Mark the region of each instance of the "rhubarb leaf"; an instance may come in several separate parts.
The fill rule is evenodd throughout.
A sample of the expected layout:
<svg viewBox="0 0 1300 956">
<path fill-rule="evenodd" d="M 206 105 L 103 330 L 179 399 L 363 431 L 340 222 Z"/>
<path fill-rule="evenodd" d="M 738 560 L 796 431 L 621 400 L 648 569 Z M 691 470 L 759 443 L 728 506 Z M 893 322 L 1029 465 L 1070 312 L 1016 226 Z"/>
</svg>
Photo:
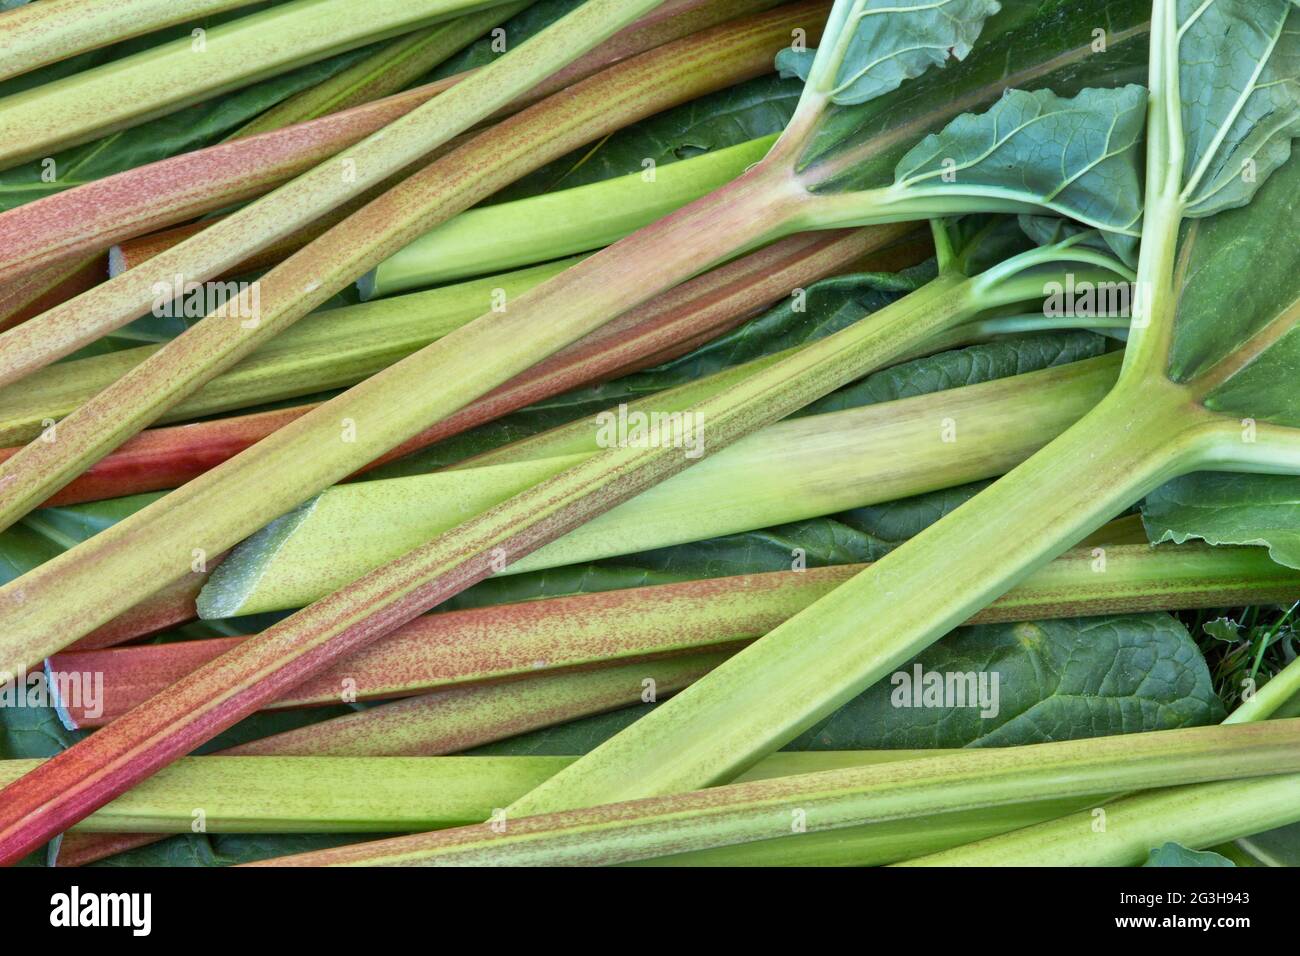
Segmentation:
<svg viewBox="0 0 1300 956">
<path fill-rule="evenodd" d="M 1210 851 L 1196 851 L 1177 843 L 1167 842 L 1161 846 L 1151 850 L 1144 867 L 1231 867 L 1235 865 L 1232 861 L 1217 853 Z"/>
<path fill-rule="evenodd" d="M 525 9 L 508 20 L 495 30 L 471 44 L 430 71 L 428 79 L 437 79 L 485 66 L 495 61 L 506 51 L 511 50 L 582 4 L 586 0 L 536 0 Z"/>
<path fill-rule="evenodd" d="M 1130 85 L 1117 89 L 1086 89 L 1068 100 L 1047 89 L 1034 92 L 1010 90 L 986 113 L 961 115 L 939 133 L 929 135 L 903 157 L 897 169 L 895 188 L 908 196 L 987 196 L 1043 207 L 1099 228 L 1132 236 L 1139 234 L 1142 193 L 1139 176 L 1139 144 L 1145 130 L 1146 88 Z"/>
<path fill-rule="evenodd" d="M 974 676 L 977 685 L 982 675 L 990 692 L 996 675 L 999 713 L 983 719 L 979 707 L 893 706 L 904 682 L 881 681 L 785 747 L 789 750 L 918 749 L 984 746 L 1006 746 L 1208 724 L 1223 719 L 1223 708 L 1214 693 L 1208 668 L 1186 629 L 1168 614 L 1152 614 L 959 628 L 895 673 L 906 676 L 909 691 L 918 665 L 928 674 Z M 576 721 L 474 749 L 475 754 L 550 754 L 585 753 L 658 706 L 650 703 Z M 925 704 L 923 686 L 917 696 Z"/>
<path fill-rule="evenodd" d="M 1180 0 L 1177 11 L 1180 25 L 1179 80 L 1185 143 L 1183 194 L 1187 217 L 1205 216 L 1246 204 L 1270 174 L 1288 160 L 1292 138 L 1300 135 L 1300 9 L 1290 0 Z"/>
<path fill-rule="evenodd" d="M 1224 717 L 1206 663 L 1184 626 L 1167 613 L 966 627 L 946 637 L 794 742 L 801 749 L 850 747 L 921 748 L 969 746 L 1012 746 L 1079 736 L 1099 736 L 1213 723 Z M 965 706 L 954 706 L 949 690 L 936 697 L 943 706 L 929 705 L 930 675 L 984 692 L 993 705 L 983 709 L 968 697 Z"/>
<path fill-rule="evenodd" d="M 1294 824 L 1236 840 L 1237 847 L 1262 865 L 1295 867 L 1300 865 L 1300 824 Z"/>
<path fill-rule="evenodd" d="M 965 59 L 979 35 L 986 18 L 998 12 L 1000 4 L 994 0 L 843 0 L 832 10 L 819 51 L 788 49 L 777 55 L 776 65 L 783 74 L 797 76 L 806 82 L 813 91 L 840 105 L 860 104 L 896 89 L 904 82 L 952 59 Z"/>
<path fill-rule="evenodd" d="M 840 191 L 884 186 L 892 181 L 894 169 L 901 156 L 926 133 L 939 131 L 956 112 L 982 110 L 994 104 L 1005 88 L 1049 89 L 1067 97 L 1086 87 L 1106 87 L 1145 82 L 1150 11 L 1149 0 L 1044 0 L 1034 3 L 1006 3 L 986 24 L 969 57 L 904 83 L 896 90 L 862 105 L 830 107 L 817 125 L 812 142 L 805 149 L 800 164 L 810 166 L 815 190 Z"/>
<path fill-rule="evenodd" d="M 1187 382 L 1207 374 L 1223 376 L 1215 367 L 1226 369 L 1229 377 L 1215 385 L 1205 400 L 1208 407 L 1232 416 L 1300 427 L 1300 391 L 1294 387 L 1295 369 L 1300 367 L 1300 338 L 1295 329 L 1300 313 L 1300 161 L 1290 162 L 1276 172 L 1261 188 L 1250 205 L 1186 225 L 1179 253 L 1186 263 L 1175 319 L 1169 373 L 1175 381 Z"/>
<path fill-rule="evenodd" d="M 1142 506 L 1143 521 L 1152 542 L 1170 541 L 1181 543 L 1191 539 L 1202 539 L 1213 545 L 1228 544 L 1267 546 L 1273 560 L 1290 567 L 1300 567 L 1300 479 L 1294 476 L 1214 473 L 1197 473 L 1171 481 L 1148 496 Z"/>
</svg>

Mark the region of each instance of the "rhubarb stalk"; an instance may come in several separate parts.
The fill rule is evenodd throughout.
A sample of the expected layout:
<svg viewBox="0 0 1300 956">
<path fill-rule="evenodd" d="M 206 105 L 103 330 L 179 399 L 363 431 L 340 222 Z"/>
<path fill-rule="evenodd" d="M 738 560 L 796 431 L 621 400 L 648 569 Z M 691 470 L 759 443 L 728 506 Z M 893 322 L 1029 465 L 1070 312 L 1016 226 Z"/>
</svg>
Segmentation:
<svg viewBox="0 0 1300 956">
<path fill-rule="evenodd" d="M 1295 746 L 1300 719 L 1262 724 L 1163 731 L 956 754 L 780 778 L 538 816 L 516 816 L 509 808 L 493 817 L 506 825 L 487 823 L 279 858 L 269 865 L 605 865 L 631 862 L 675 853 L 784 837 L 803 829 L 814 832 L 932 814 L 1006 805 L 1027 800 L 1073 797 L 1116 790 L 1283 773 L 1300 765 L 1300 749 Z"/>
<path fill-rule="evenodd" d="M 719 649 L 758 638 L 864 569 L 866 565 L 840 565 L 795 572 L 773 572 L 616 590 L 420 616 L 375 644 L 317 674 L 268 705 L 277 709 L 337 703 L 341 686 L 354 687 L 357 699 L 381 699 L 427 692 L 444 686 L 481 683 L 545 672 Z M 1091 546 L 1067 552 L 968 620 L 967 624 L 1038 620 L 1044 618 L 1260 604 L 1282 600 L 1300 591 L 1300 572 L 1272 562 L 1260 548 L 1192 546 L 1105 545 L 1105 572 L 1096 571 L 1098 558 Z M 187 674 L 246 640 L 230 637 L 104 650 L 72 650 L 53 655 L 46 664 L 51 672 L 103 674 L 103 693 L 95 702 L 59 701 L 58 708 L 66 726 L 84 728 L 108 724 Z M 1258 696 L 1284 693 L 1279 682 L 1271 682 Z"/>
<path fill-rule="evenodd" d="M 109 4 L 93 0 L 45 0 L 0 14 L 0 33 L 4 37 L 0 65 L 0 81 L 67 58 L 173 25 L 250 5 L 255 0 L 122 0 Z"/>
<path fill-rule="evenodd" d="M 368 0 L 365 16 L 357 16 L 352 0 L 292 0 L 274 7 L 97 67 L 0 99 L 0 168 L 11 166 L 177 110 L 185 106 L 297 67 L 441 20 L 493 5 L 503 0 Z"/>
</svg>

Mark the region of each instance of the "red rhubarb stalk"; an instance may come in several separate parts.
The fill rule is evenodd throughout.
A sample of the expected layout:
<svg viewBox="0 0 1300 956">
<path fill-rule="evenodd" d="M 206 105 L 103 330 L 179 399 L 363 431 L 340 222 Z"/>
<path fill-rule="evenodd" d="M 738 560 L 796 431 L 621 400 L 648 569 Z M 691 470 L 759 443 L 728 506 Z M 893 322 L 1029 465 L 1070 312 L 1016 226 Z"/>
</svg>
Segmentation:
<svg viewBox="0 0 1300 956">
<path fill-rule="evenodd" d="M 799 572 L 775 572 L 698 580 L 426 615 L 298 685 L 267 706 L 281 708 L 337 704 L 341 688 L 350 688 L 358 699 L 381 699 L 424 693 L 445 686 L 490 682 L 551 671 L 726 649 L 761 636 L 868 566 L 838 565 Z M 969 619 L 971 624 L 1202 607 L 1247 605 L 1284 600 L 1300 589 L 1300 572 L 1272 562 L 1262 549 L 1189 545 L 1154 548 L 1144 544 L 1112 545 L 1106 537 L 1107 574 L 1095 574 L 1092 546 L 1070 551 Z M 68 651 L 49 658 L 47 667 L 57 673 L 103 674 L 103 692 L 96 701 L 60 701 L 59 710 L 67 726 L 82 729 L 106 725 L 247 639 L 231 637 L 105 650 Z"/>
</svg>

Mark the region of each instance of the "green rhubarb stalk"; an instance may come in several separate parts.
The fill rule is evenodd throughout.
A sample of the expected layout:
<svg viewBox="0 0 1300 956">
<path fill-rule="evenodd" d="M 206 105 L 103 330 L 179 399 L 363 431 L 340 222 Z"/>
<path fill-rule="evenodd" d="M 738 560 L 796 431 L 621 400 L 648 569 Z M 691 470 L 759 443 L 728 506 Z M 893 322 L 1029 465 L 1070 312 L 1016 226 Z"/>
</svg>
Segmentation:
<svg viewBox="0 0 1300 956">
<path fill-rule="evenodd" d="M 502 0 L 368 0 L 364 16 L 358 16 L 353 0 L 294 0 L 95 68 L 0 99 L 0 168 L 11 166 L 171 112 L 284 71 L 445 19 L 493 5 Z"/>
<path fill-rule="evenodd" d="M 491 272 L 604 247 L 726 184 L 764 157 L 777 138 L 774 134 L 659 168 L 651 179 L 642 172 L 513 202 L 469 210 L 414 241 L 361 278 L 358 283 L 363 299 L 386 296 L 470 275 Z"/>
<path fill-rule="evenodd" d="M 274 338 L 169 410 L 158 422 L 180 421 L 355 384 L 478 317 L 496 294 L 513 297 L 565 270 L 574 260 L 560 261 L 375 302 L 326 310 Z M 165 346 L 153 343 L 54 365 L 33 375 L 18 388 L 0 392 L 0 443 L 13 444 L 38 438 L 51 421 L 68 414 Z"/>
<path fill-rule="evenodd" d="M 174 25 L 228 11 L 251 4 L 256 0 L 120 0 L 106 4 L 98 0 L 41 0 L 0 14 L 0 81 L 73 56 Z"/>
<path fill-rule="evenodd" d="M 576 758 L 571 756 L 456 756 L 421 757 L 213 756 L 182 759 L 155 777 L 105 806 L 72 829 L 76 833 L 114 833 L 128 831 L 165 834 L 191 832 L 199 810 L 207 833 L 384 833 L 455 826 L 481 821 Z M 805 751 L 776 755 L 752 769 L 747 779 L 761 779 L 847 767 L 920 759 L 946 751 Z M 39 759 L 0 760 L 0 785 L 7 785 L 43 763 Z"/>
<path fill-rule="evenodd" d="M 1001 475 L 1084 416 L 1112 387 L 1121 357 L 1117 354 L 930 394 L 772 424 L 598 517 L 501 570 L 519 573 L 586 562 L 826 515 Z M 573 447 L 538 459 L 526 447 L 507 462 L 334 487 L 242 543 L 215 571 L 197 604 L 202 618 L 219 618 L 304 606 L 494 505 L 599 453 L 603 435 L 619 420 L 682 411 L 736 379 L 759 373 L 748 365 L 687 387 L 696 401 L 682 405 L 680 393 L 652 397 L 602 414 L 566 429 Z M 949 444 L 941 440 L 944 419 L 959 422 L 961 441 Z M 691 442 L 712 445 L 712 421 L 706 416 Z"/>
<path fill-rule="evenodd" d="M 793 776 L 537 816 L 518 816 L 508 807 L 486 823 L 269 860 L 276 865 L 600 865 L 631 862 L 690 850 L 744 843 L 932 814 L 1173 784 L 1283 773 L 1300 765 L 1300 721 L 1280 721 L 1263 724 L 1173 730 L 955 754 Z"/>
<path fill-rule="evenodd" d="M 1298 320 L 1296 243 L 1257 247 L 1275 222 L 1293 222 L 1300 162 L 1291 162 L 1260 189 L 1262 179 L 1280 164 L 1300 128 L 1296 46 L 1300 41 L 1300 10 L 1286 0 L 1259 5 L 1262 27 L 1230 9 L 1183 0 L 1181 21 L 1171 0 L 1158 0 L 1153 25 L 1147 190 L 1134 329 L 1114 391 L 1078 423 L 987 490 L 758 642 L 674 700 L 563 771 L 512 809 L 528 814 L 686 790 L 722 781 L 798 734 L 1115 515 L 1172 478 L 1205 468 L 1288 473 L 1300 472 L 1300 432 L 1282 425 L 1300 418 L 1275 369 L 1287 366 L 1286 337 Z M 1220 54 L 1205 52 L 1240 31 L 1251 33 L 1253 58 L 1234 63 L 1240 89 L 1230 94 L 1200 73 Z M 1219 89 L 1222 102 L 1209 112 L 1177 100 L 1179 71 L 1186 72 L 1196 89 Z M 1269 256 L 1279 278 L 1261 298 L 1249 273 L 1261 256 Z M 1183 221 L 1247 202 L 1260 188 L 1255 205 L 1185 231 Z M 1244 138 L 1262 154 L 1241 178 L 1232 151 Z M 1268 122 L 1254 132 L 1245 117 L 1269 115 L 1275 106 L 1291 125 Z M 1008 101 L 1008 109 L 1037 114 L 1037 105 Z M 1184 122 L 1197 149 L 1183 156 Z M 1220 319 L 1230 302 L 1237 325 L 1224 326 Z M 1244 432 L 1242 418 L 1266 421 Z M 945 152 L 941 135 L 931 151 Z"/>
<path fill-rule="evenodd" d="M 504 2 L 398 38 L 359 62 L 321 83 L 274 106 L 237 130 L 228 139 L 242 138 L 304 122 L 396 93 L 418 80 L 436 66 L 477 38 L 526 8 L 529 2 Z"/>
<path fill-rule="evenodd" d="M 727 652 L 712 651 L 704 654 L 680 655 L 664 660 L 629 663 L 596 669 L 546 674 L 518 680 L 450 688 L 262 738 L 220 752 L 219 756 L 287 757 L 425 756 L 450 754 L 539 729 L 675 693 L 726 658 Z M 57 853 L 69 852 L 83 863 L 130 848 L 152 840 L 130 835 L 98 836 L 89 834 L 73 838 L 73 845 L 62 844 Z M 336 687 L 336 699 L 341 699 L 350 682 Z"/>
<path fill-rule="evenodd" d="M 865 565 L 837 565 L 798 572 L 773 572 L 617 590 L 421 616 L 370 647 L 308 679 L 268 705 L 276 709 L 336 703 L 341 686 L 353 687 L 357 699 L 381 699 L 421 693 L 448 686 L 478 683 L 622 661 L 721 649 L 756 639 L 864 569 Z M 1272 562 L 1261 548 L 1118 544 L 1103 536 L 1103 544 L 1068 551 L 969 620 L 967 624 L 1269 603 L 1300 593 L 1300 572 Z M 58 708 L 65 725 L 85 728 L 110 722 L 244 640 L 236 637 L 98 650 L 67 650 L 48 659 L 47 669 L 56 673 L 102 673 L 103 691 L 96 700 L 60 700 Z M 1254 700 L 1293 696 L 1283 680 L 1274 679 Z M 1121 529 L 1112 523 L 1101 534 L 1117 534 Z"/>
<path fill-rule="evenodd" d="M 482 314 L 499 296 L 508 301 L 578 261 L 559 257 L 603 246 L 727 182 L 764 154 L 773 140 L 763 138 L 669 165 L 660 172 L 655 183 L 646 183 L 639 174 L 465 212 L 416 243 L 439 257 L 438 274 L 406 285 L 411 288 L 553 260 L 532 268 L 393 299 L 390 307 L 378 302 L 333 309 L 291 327 L 172 407 L 155 421 L 176 421 L 354 384 Z M 25 379 L 21 388 L 0 391 L 0 443 L 28 442 L 42 434 L 50 419 L 63 419 L 164 347 L 158 343 L 48 366 Z"/>
<path fill-rule="evenodd" d="M 170 688 L 5 789 L 0 804 L 0 861 L 15 859 L 275 697 L 283 689 L 301 682 L 335 659 L 350 654 L 519 557 L 689 465 L 675 440 L 661 440 L 649 446 L 610 448 L 461 525 L 288 618 L 181 679 Z M 775 420 L 886 361 L 971 311 L 970 278 L 946 272 L 932 283 L 852 327 L 821 340 L 746 379 L 697 408 L 709 423 L 711 448 L 724 447 L 747 432 Z M 328 418 L 334 401 L 279 430 L 257 448 L 302 435 L 302 424 L 323 412 Z M 736 229 L 751 222 L 753 211 L 742 201 L 724 207 L 736 217 Z M 86 774 L 88 764 L 105 768 L 105 773 Z M 528 295 L 555 289 L 554 281 Z M 471 324 L 448 338 L 476 328 Z M 111 527 L 92 541 L 114 533 Z M 185 488 L 204 484 L 202 477 Z"/>
<path fill-rule="evenodd" d="M 814 1 L 724 26 L 629 59 L 493 127 L 376 199 L 265 275 L 232 304 L 239 325 L 218 309 L 59 423 L 58 442 L 35 441 L 0 467 L 0 524 L 15 519 L 165 411 L 171 405 L 301 317 L 410 240 L 539 165 L 627 122 L 707 91 L 767 71 L 771 49 L 822 5 Z M 429 125 L 451 132 L 510 99 L 532 79 L 579 54 L 574 38 L 582 35 L 592 45 L 656 0 L 589 2 L 439 97 L 331 161 L 163 254 L 55 310 L 0 335 L 0 357 L 30 370 L 85 335 L 104 331 L 102 314 L 84 310 L 88 299 L 106 303 L 116 325 L 133 316 L 139 295 L 157 296 L 151 285 L 157 276 L 195 275 L 195 253 L 233 248 L 231 229 L 277 232 L 296 217 L 282 202 L 338 189 L 339 162 L 355 161 L 358 183 L 388 169 L 370 151 L 389 159 L 425 152 L 440 140 L 413 136 Z M 507 328 L 521 306 L 517 300 L 508 316 L 493 312 L 459 332 L 488 343 L 503 335 L 514 348 L 476 347 L 477 375 L 437 369 L 466 355 L 457 342 L 417 353 L 425 368 L 418 390 L 401 385 L 402 402 L 387 402 L 395 415 L 382 431 L 369 430 L 368 441 L 329 444 L 346 453 L 370 451 L 352 465 L 326 454 L 321 474 L 298 471 L 313 494 L 536 361 L 594 328 L 599 322 L 560 324 L 545 335 L 528 323 L 541 342 Z M 618 284 L 600 283 L 607 303 L 594 310 L 602 320 L 668 287 L 648 270 L 631 302 Z M 308 495 L 287 488 L 284 498 L 263 497 L 266 509 L 244 529 L 222 529 L 231 544 Z M 765 232 L 763 215 L 742 219 L 738 234 Z M 712 69 L 700 72 L 697 61 L 707 49 Z M 693 256 L 688 276 L 708 264 Z M 408 401 L 416 394 L 428 396 L 428 404 Z M 256 292 L 257 314 L 247 319 Z"/>
</svg>

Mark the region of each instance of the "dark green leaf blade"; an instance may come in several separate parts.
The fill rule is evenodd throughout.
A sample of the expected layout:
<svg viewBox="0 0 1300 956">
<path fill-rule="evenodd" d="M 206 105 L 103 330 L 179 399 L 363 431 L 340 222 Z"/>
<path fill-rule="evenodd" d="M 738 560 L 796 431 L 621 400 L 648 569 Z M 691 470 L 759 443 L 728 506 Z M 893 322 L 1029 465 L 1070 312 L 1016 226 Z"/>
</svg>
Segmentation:
<svg viewBox="0 0 1300 956">
<path fill-rule="evenodd" d="M 952 59 L 964 60 L 982 30 L 985 19 L 999 11 L 1001 5 L 995 0 L 841 0 L 831 12 L 820 51 L 783 50 L 777 57 L 777 67 L 785 74 L 813 81 L 817 92 L 839 105 L 861 104 L 898 88 L 902 83 Z"/>
<path fill-rule="evenodd" d="M 1168 842 L 1159 847 L 1151 850 L 1147 860 L 1142 866 L 1147 867 L 1231 867 L 1236 866 L 1233 862 L 1220 854 L 1210 851 L 1196 851 L 1176 843 Z"/>
<path fill-rule="evenodd" d="M 1281 475 L 1207 473 L 1184 476 L 1167 483 L 1147 497 L 1142 506 L 1142 517 L 1151 542 L 1171 541 L 1181 543 L 1194 538 L 1216 545 L 1223 544 L 1266 546 L 1273 560 L 1289 567 L 1300 568 L 1300 477 Z"/>
<path fill-rule="evenodd" d="M 990 196 L 1048 209 L 1098 228 L 1129 235 L 1138 235 L 1142 194 L 1139 176 L 1139 145 L 1144 131 L 1147 94 L 1144 87 L 1130 85 L 1116 89 L 1086 89 L 1068 100 L 1049 90 L 1010 90 L 986 113 L 961 115 L 940 132 L 928 136 L 902 158 L 897 169 L 895 189 L 908 196 Z"/>
<path fill-rule="evenodd" d="M 1207 216 L 1248 203 L 1261 183 L 1291 155 L 1291 140 L 1300 134 L 1300 9 L 1290 0 L 1179 0 L 1179 80 L 1185 150 L 1183 189 L 1186 216 Z"/>
</svg>

